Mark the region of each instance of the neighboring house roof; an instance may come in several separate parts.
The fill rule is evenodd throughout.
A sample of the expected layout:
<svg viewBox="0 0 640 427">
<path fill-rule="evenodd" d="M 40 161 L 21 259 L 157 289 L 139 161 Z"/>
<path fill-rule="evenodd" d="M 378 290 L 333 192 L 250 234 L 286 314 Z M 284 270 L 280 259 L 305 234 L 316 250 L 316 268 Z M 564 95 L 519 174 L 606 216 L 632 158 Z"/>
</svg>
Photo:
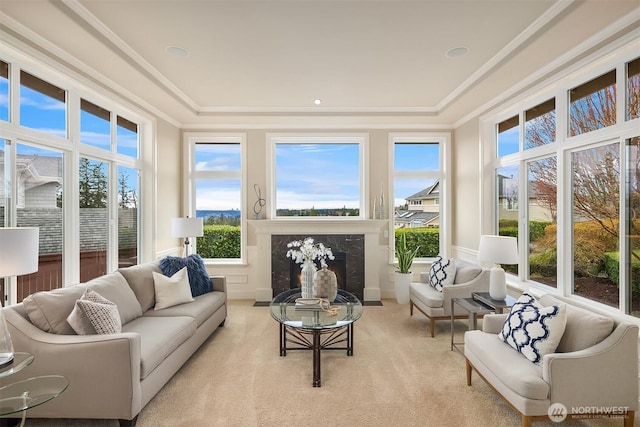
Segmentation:
<svg viewBox="0 0 640 427">
<path fill-rule="evenodd" d="M 56 157 L 33 155 L 23 155 L 17 154 L 17 170 L 20 178 L 24 181 L 25 189 L 27 189 L 54 182 L 61 185 L 62 167 L 62 157 Z"/>
<path fill-rule="evenodd" d="M 37 188 L 42 190 L 42 194 L 48 194 L 55 198 L 55 193 L 58 186 L 62 184 L 62 170 L 63 166 L 62 157 L 34 155 L 16 154 L 16 172 L 18 183 L 19 198 L 22 198 L 28 192 Z M 0 206 L 3 205 L 4 184 L 4 176 L 0 175 Z M 5 153 L 0 149 L 0 163 L 4 162 Z"/>
<path fill-rule="evenodd" d="M 407 210 L 397 210 L 395 213 L 395 223 L 400 224 L 420 223 L 425 225 L 431 223 L 435 219 L 439 217 L 439 212 L 426 212 Z"/>
<path fill-rule="evenodd" d="M 408 201 L 415 200 L 435 199 L 439 199 L 439 181 L 436 181 L 433 185 L 410 196 L 404 199 Z"/>
</svg>

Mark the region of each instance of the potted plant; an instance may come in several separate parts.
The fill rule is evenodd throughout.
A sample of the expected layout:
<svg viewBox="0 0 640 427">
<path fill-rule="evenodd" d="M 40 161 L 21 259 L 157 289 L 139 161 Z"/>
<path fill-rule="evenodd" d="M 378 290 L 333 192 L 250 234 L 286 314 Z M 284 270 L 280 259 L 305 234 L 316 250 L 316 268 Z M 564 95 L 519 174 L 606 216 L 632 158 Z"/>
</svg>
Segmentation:
<svg viewBox="0 0 640 427">
<path fill-rule="evenodd" d="M 395 252 L 398 263 L 394 277 L 394 282 L 396 297 L 398 304 L 407 304 L 409 301 L 409 285 L 412 280 L 412 276 L 411 267 L 414 259 L 419 249 L 419 245 L 414 249 L 408 249 L 406 242 L 406 233 L 401 233 L 401 239 L 396 246 Z"/>
</svg>

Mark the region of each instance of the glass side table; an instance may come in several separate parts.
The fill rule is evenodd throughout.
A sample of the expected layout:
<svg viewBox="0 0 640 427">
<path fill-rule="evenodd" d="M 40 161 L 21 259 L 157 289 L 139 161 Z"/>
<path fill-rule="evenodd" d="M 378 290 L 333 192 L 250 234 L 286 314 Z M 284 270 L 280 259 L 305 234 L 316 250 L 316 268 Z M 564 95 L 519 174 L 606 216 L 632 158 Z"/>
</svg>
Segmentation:
<svg viewBox="0 0 640 427">
<path fill-rule="evenodd" d="M 463 354 L 461 347 L 464 343 L 454 341 L 454 305 L 458 305 L 464 309 L 468 314 L 469 320 L 469 330 L 477 329 L 477 321 L 479 316 L 491 313 L 503 313 L 505 309 L 510 309 L 517 301 L 514 297 L 508 296 L 503 300 L 492 299 L 488 292 L 473 292 L 471 298 L 451 298 L 451 350 L 456 350 Z"/>
<path fill-rule="evenodd" d="M 461 342 L 454 342 L 454 329 L 455 309 L 454 307 L 456 304 L 463 308 L 468 314 L 468 329 L 473 330 L 477 329 L 477 324 L 478 316 L 491 313 L 495 310 L 472 298 L 451 298 L 451 315 L 450 319 L 451 335 L 451 351 L 456 350 L 462 354 L 464 354 L 460 347 L 465 343 Z"/>
<path fill-rule="evenodd" d="M 7 377 L 16 373 L 20 371 L 24 368 L 32 363 L 34 359 L 34 356 L 28 353 L 16 352 L 14 355 L 14 359 L 11 364 L 0 369 L 0 379 Z"/>
<path fill-rule="evenodd" d="M 504 312 L 504 309 L 510 309 L 517 301 L 517 299 L 508 295 L 506 297 L 504 300 L 497 300 L 492 298 L 488 292 L 472 292 L 472 298 L 477 301 L 486 306 L 495 310 L 495 313 L 500 314 Z"/>
<path fill-rule="evenodd" d="M 0 420 L 3 420 L 5 416 L 22 412 L 20 427 L 24 426 L 27 410 L 44 403 L 60 395 L 69 386 L 69 380 L 65 377 L 58 375 L 51 375 L 47 376 L 38 376 L 0 387 Z M 13 363 L 0 369 L 0 379 L 8 377 L 20 371 L 32 363 L 35 357 L 32 354 L 20 352 L 15 352 Z"/>
</svg>

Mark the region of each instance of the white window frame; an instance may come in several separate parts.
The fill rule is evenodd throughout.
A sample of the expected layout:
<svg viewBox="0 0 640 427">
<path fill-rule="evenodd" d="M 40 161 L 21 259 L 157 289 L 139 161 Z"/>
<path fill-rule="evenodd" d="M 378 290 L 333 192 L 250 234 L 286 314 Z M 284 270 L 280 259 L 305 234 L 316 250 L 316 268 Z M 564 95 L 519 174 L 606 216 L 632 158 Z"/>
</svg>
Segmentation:
<svg viewBox="0 0 640 427">
<path fill-rule="evenodd" d="M 604 311 L 619 313 L 628 310 L 628 289 L 621 285 L 618 307 L 612 307 L 573 293 L 573 253 L 572 230 L 571 153 L 580 150 L 617 141 L 620 145 L 620 162 L 625 161 L 625 140 L 638 135 L 640 119 L 625 121 L 626 107 L 626 81 L 625 64 L 638 58 L 637 41 L 627 41 L 606 47 L 575 65 L 564 70 L 560 76 L 544 81 L 506 106 L 488 113 L 480 118 L 482 160 L 483 168 L 481 178 L 481 234 L 492 234 L 497 232 L 495 170 L 507 166 L 518 164 L 520 168 L 519 194 L 527 194 L 527 162 L 549 156 L 557 156 L 558 203 L 557 208 L 558 227 L 557 244 L 558 261 L 557 289 L 525 278 L 529 276 L 528 239 L 518 239 L 520 258 L 518 276 L 508 275 L 508 283 L 522 289 L 534 288 L 542 292 L 555 293 L 588 306 L 595 306 Z M 617 121 L 615 125 L 572 136 L 568 136 L 569 110 L 569 90 L 579 86 L 607 72 L 616 69 Z M 556 101 L 556 142 L 526 150 L 521 148 L 519 152 L 500 158 L 496 155 L 496 125 L 507 118 L 520 113 L 520 147 L 524 147 L 524 123 L 522 119 L 524 112 L 553 97 Z M 519 236 L 528 236 L 528 211 L 520 202 L 519 225 Z M 620 259 L 625 260 L 628 256 L 621 224 L 620 241 Z M 620 212 L 624 212 L 624 197 L 620 197 Z M 624 193 L 624 176 L 620 176 L 622 196 Z M 621 268 L 621 279 L 623 279 L 623 268 Z"/>
<path fill-rule="evenodd" d="M 107 271 L 114 271 L 118 268 L 117 235 L 118 231 L 117 210 L 117 179 L 117 165 L 126 166 L 140 170 L 138 193 L 138 253 L 140 262 L 154 259 L 155 235 L 155 225 L 153 221 L 143 221 L 142 218 L 150 217 L 155 205 L 154 181 L 152 177 L 155 171 L 155 150 L 153 142 L 155 124 L 151 117 L 135 107 L 115 98 L 113 94 L 108 92 L 61 65 L 55 69 L 50 66 L 51 60 L 40 55 L 30 56 L 20 49 L 0 41 L 3 61 L 9 64 L 9 121 L 0 125 L 0 139 L 8 141 L 14 151 L 16 144 L 24 144 L 62 153 L 64 161 L 63 168 L 64 195 L 62 287 L 80 282 L 79 242 L 78 175 L 78 163 L 81 156 L 105 162 L 109 169 L 109 221 Z M 66 134 L 65 138 L 20 125 L 20 73 L 21 69 L 67 91 L 66 115 L 67 119 Z M 138 123 L 138 159 L 80 143 L 80 101 L 81 97 L 112 112 L 112 122 L 117 115 Z M 7 289 L 10 305 L 16 302 L 16 280 L 10 280 Z M 11 215 L 11 221 L 7 226 L 15 226 L 15 215 Z M 16 158 L 10 155 L 9 162 Z M 117 135 L 111 134 L 112 141 Z"/>
<path fill-rule="evenodd" d="M 367 185 L 369 173 L 368 169 L 369 161 L 369 135 L 365 133 L 288 133 L 284 134 L 274 133 L 266 133 L 267 145 L 267 157 L 270 163 L 267 178 L 267 186 L 269 190 L 270 198 L 267 202 L 270 218 L 280 220 L 321 220 L 325 221 L 338 220 L 360 220 L 369 218 L 370 212 L 369 208 Z M 359 215 L 347 217 L 341 216 L 277 216 L 276 197 L 277 193 L 276 184 L 276 144 L 357 144 L 359 148 L 359 177 L 360 183 L 359 200 Z"/>
<path fill-rule="evenodd" d="M 205 263 L 219 265 L 224 264 L 245 265 L 247 261 L 247 202 L 247 171 L 245 166 L 247 157 L 247 133 L 199 132 L 185 132 L 183 138 L 185 151 L 183 169 L 185 171 L 184 180 L 185 187 L 183 205 L 183 214 L 192 217 L 196 217 L 196 205 L 195 182 L 198 179 L 236 179 L 240 180 L 241 237 L 240 259 L 205 258 Z M 195 148 L 197 143 L 209 143 L 240 144 L 240 171 L 195 171 Z"/>
<path fill-rule="evenodd" d="M 390 132 L 388 139 L 389 152 L 388 153 L 390 173 L 388 185 L 391 199 L 394 200 L 395 194 L 395 178 L 404 178 L 433 179 L 439 180 L 440 191 L 439 210 L 440 221 L 439 230 L 439 243 L 440 253 L 447 258 L 451 256 L 451 220 L 452 216 L 451 207 L 451 181 L 450 177 L 451 163 L 451 134 L 447 132 Z M 439 143 L 439 171 L 395 171 L 395 143 Z M 390 216 L 389 227 L 389 244 L 390 248 L 395 248 L 395 235 L 394 220 Z M 431 263 L 433 258 L 416 258 L 414 263 Z M 395 257 L 391 250 L 389 262 L 394 263 Z M 389 206 L 389 212 L 393 212 L 393 206 Z"/>
</svg>

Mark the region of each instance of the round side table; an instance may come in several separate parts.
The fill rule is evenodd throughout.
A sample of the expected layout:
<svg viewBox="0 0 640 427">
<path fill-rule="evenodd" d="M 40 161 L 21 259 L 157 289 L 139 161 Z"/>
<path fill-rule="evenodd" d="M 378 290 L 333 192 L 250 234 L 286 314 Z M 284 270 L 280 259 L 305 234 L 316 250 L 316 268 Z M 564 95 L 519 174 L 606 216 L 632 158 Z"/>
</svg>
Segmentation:
<svg viewBox="0 0 640 427">
<path fill-rule="evenodd" d="M 69 383 L 68 378 L 58 375 L 49 375 L 47 376 L 38 376 L 30 378 L 0 387 L 0 417 L 22 412 L 20 427 L 24 426 L 26 418 L 26 411 L 29 409 L 49 401 L 58 396 L 68 387 Z M 34 356 L 27 353 L 14 353 L 14 362 L 10 365 L 0 369 L 0 378 L 5 378 L 20 371 L 33 362 Z"/>
</svg>

